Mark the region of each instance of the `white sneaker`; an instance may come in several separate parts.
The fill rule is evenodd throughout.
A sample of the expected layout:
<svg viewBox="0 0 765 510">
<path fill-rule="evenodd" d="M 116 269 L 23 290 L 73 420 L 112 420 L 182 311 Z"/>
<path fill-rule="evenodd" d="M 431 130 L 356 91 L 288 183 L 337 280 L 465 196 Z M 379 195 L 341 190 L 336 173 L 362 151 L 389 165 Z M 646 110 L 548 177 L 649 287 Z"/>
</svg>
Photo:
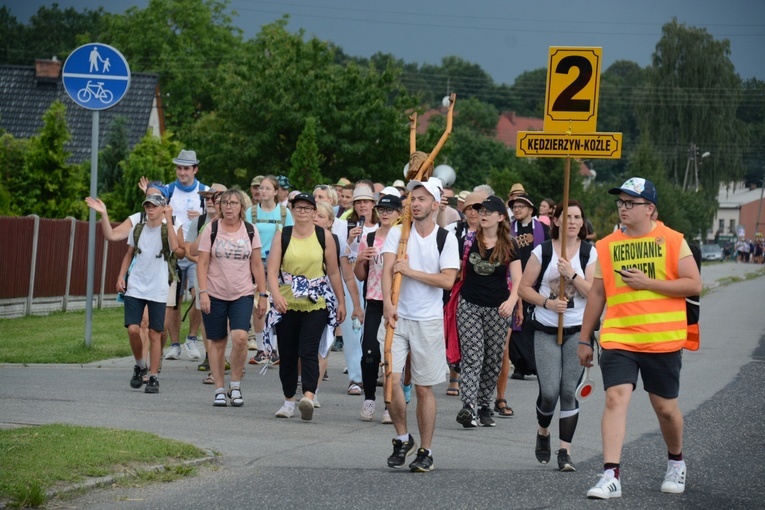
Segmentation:
<svg viewBox="0 0 765 510">
<path fill-rule="evenodd" d="M 668 461 L 667 469 L 661 488 L 661 492 L 679 494 L 684 492 L 686 476 L 686 466 L 684 461 Z"/>
<path fill-rule="evenodd" d="M 364 421 L 373 421 L 376 405 L 375 401 L 371 400 L 365 400 L 362 407 L 361 414 L 361 419 Z"/>
<path fill-rule="evenodd" d="M 199 352 L 198 347 L 198 341 L 195 337 L 193 338 L 187 336 L 186 340 L 184 344 L 186 351 L 188 357 L 193 360 L 197 360 L 201 358 L 200 350 Z"/>
<path fill-rule="evenodd" d="M 383 424 L 391 424 L 393 423 L 388 410 L 386 409 L 385 408 L 381 422 Z"/>
<path fill-rule="evenodd" d="M 602 499 L 607 499 L 621 497 L 621 485 L 620 480 L 614 477 L 614 471 L 611 469 L 605 471 L 596 485 L 587 491 L 587 498 Z"/>
<path fill-rule="evenodd" d="M 258 349 L 257 344 L 254 338 L 252 338 L 248 340 L 248 350 L 252 350 L 257 351 Z"/>
<path fill-rule="evenodd" d="M 278 418 L 291 418 L 294 414 L 294 404 L 289 406 L 286 402 L 274 415 Z"/>
<path fill-rule="evenodd" d="M 308 421 L 312 420 L 314 409 L 314 404 L 312 400 L 306 397 L 303 397 L 298 404 L 298 408 L 301 414 L 301 420 Z"/>
<path fill-rule="evenodd" d="M 316 395 L 314 394 L 313 402 L 314 408 L 320 408 L 321 406 L 321 405 Z"/>
<path fill-rule="evenodd" d="M 181 355 L 181 349 L 180 344 L 172 344 L 168 350 L 164 357 L 165 360 L 176 360 L 180 359 Z"/>
</svg>

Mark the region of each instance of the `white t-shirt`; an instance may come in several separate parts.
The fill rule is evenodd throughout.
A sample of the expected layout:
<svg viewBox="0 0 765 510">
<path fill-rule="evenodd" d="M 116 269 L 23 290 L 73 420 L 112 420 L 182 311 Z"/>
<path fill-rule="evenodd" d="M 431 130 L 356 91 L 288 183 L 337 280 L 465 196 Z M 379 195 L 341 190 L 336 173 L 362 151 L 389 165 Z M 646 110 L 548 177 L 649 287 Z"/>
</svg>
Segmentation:
<svg viewBox="0 0 765 510">
<path fill-rule="evenodd" d="M 578 326 L 582 324 L 584 310 L 587 300 L 576 290 L 572 281 L 566 279 L 565 294 L 569 300 L 569 307 L 564 314 L 564 327 Z M 557 268 L 558 257 L 554 249 L 550 262 L 541 281 L 539 293 L 543 298 L 556 299 L 559 294 L 560 282 L 560 274 Z M 558 328 L 558 313 L 538 306 L 534 310 L 534 317 L 541 325 Z M 584 278 L 584 272 L 580 262 L 579 252 L 578 251 L 571 261 L 571 265 L 578 275 L 577 278 Z M 541 264 L 542 256 L 542 244 L 533 249 L 532 254 Z M 597 260 L 597 250 L 592 246 L 587 266 L 594 264 Z"/>
<path fill-rule="evenodd" d="M 345 221 L 346 230 L 345 234 L 347 248 L 340 256 L 347 256 L 351 264 L 355 264 L 361 239 L 365 239 L 369 233 L 376 231 L 379 227 L 379 223 L 374 224 L 371 226 L 364 225 L 362 228 L 362 234 L 359 236 L 350 240 L 347 239 L 347 220 L 342 220 Z"/>
<path fill-rule="evenodd" d="M 430 274 L 438 274 L 444 269 L 459 269 L 460 261 L 456 236 L 448 232 L 443 250 L 439 255 L 437 243 L 438 226 L 425 238 L 421 237 L 412 225 L 407 246 L 407 254 L 410 268 Z M 400 289 L 398 304 L 398 313 L 399 317 L 411 320 L 420 321 L 443 319 L 443 289 L 423 283 L 411 278 L 403 277 Z M 383 246 L 382 253 L 390 253 L 397 254 L 401 235 L 401 225 L 390 229 Z"/>
<path fill-rule="evenodd" d="M 193 210 L 198 211 L 201 215 L 204 211 L 203 203 L 198 191 L 208 189 L 204 184 L 197 182 L 196 188 L 190 192 L 186 192 L 175 186 L 169 204 L 173 209 L 173 215 L 177 218 L 178 222 L 183 225 L 184 240 L 189 227 L 188 211 Z"/>
<path fill-rule="evenodd" d="M 162 256 L 156 257 L 162 251 L 161 226 L 151 227 L 145 224 L 138 241 L 140 252 L 135 254 L 135 262 L 128 278 L 126 296 L 157 302 L 166 303 L 168 298 L 168 263 Z M 134 248 L 133 239 L 134 228 L 130 230 L 128 237 L 128 245 Z"/>
</svg>

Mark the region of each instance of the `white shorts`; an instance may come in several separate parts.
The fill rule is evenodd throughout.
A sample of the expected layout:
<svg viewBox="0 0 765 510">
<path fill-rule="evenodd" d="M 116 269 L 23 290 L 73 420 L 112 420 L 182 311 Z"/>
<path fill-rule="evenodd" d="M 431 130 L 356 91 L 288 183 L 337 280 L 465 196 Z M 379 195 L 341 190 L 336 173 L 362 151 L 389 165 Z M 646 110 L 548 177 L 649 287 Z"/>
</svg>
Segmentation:
<svg viewBox="0 0 765 510">
<path fill-rule="evenodd" d="M 432 386 L 445 381 L 447 370 L 443 319 L 438 319 L 427 321 L 415 321 L 399 318 L 394 332 L 391 351 L 392 355 L 392 372 L 402 373 L 406 364 L 407 354 L 411 354 L 411 378 L 413 383 L 420 386 Z M 382 320 L 378 333 L 378 341 L 384 346 L 386 328 Z"/>
</svg>

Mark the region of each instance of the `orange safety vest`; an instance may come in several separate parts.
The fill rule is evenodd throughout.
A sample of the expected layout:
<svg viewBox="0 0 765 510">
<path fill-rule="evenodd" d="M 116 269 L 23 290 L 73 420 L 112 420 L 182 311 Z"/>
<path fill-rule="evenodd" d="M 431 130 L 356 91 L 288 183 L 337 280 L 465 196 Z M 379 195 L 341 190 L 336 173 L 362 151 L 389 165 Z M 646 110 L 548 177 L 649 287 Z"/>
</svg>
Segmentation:
<svg viewBox="0 0 765 510">
<path fill-rule="evenodd" d="M 686 303 L 684 297 L 670 297 L 650 290 L 635 290 L 628 286 L 615 271 L 636 267 L 653 279 L 662 280 L 678 279 L 678 264 L 683 238 L 681 234 L 657 222 L 655 228 L 645 236 L 637 238 L 631 237 L 618 230 L 597 243 L 598 258 L 601 266 L 606 296 L 607 309 L 600 335 L 601 346 L 605 349 L 620 349 L 638 352 L 659 353 L 672 352 L 682 349 L 686 343 L 687 329 Z"/>
</svg>

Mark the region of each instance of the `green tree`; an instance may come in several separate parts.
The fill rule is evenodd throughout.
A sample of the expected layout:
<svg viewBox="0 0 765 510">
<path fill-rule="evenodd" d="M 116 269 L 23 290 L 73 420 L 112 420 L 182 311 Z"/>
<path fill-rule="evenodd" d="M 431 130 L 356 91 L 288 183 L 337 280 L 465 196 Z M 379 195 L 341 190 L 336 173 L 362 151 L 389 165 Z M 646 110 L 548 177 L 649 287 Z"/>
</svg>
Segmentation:
<svg viewBox="0 0 765 510">
<path fill-rule="evenodd" d="M 519 75 L 510 89 L 512 93 L 512 109 L 520 116 L 542 118 L 544 113 L 547 68 L 540 68 L 532 71 L 526 71 Z"/>
<path fill-rule="evenodd" d="M 715 40 L 706 30 L 687 26 L 674 20 L 662 27 L 662 37 L 657 44 L 652 64 L 647 70 L 647 85 L 638 105 L 641 133 L 649 139 L 654 150 L 658 151 L 666 165 L 671 182 L 682 185 L 691 144 L 695 144 L 701 152 L 711 152 L 711 157 L 706 160 L 700 176 L 702 191 L 708 198 L 716 197 L 720 183 L 740 179 L 743 175 L 741 140 L 746 138 L 746 129 L 736 117 L 741 91 L 740 80 L 730 60 L 730 43 L 727 39 Z"/>
<path fill-rule="evenodd" d="M 296 148 L 291 157 L 291 166 L 289 174 L 289 179 L 294 188 L 310 194 L 316 185 L 321 184 L 325 182 L 320 170 L 320 166 L 323 161 L 324 157 L 320 152 L 316 141 L 317 135 L 317 120 L 313 117 L 308 117 L 305 121 L 305 127 L 298 139 Z"/>
<path fill-rule="evenodd" d="M 23 167 L 28 141 L 23 139 L 15 139 L 10 133 L 3 133 L 0 137 L 0 215 L 8 215 L 15 216 L 23 214 L 21 209 L 13 198 L 15 192 L 23 192 L 22 182 L 18 179 L 18 175 Z"/>
<path fill-rule="evenodd" d="M 116 184 L 121 180 L 121 163 L 126 160 L 130 152 L 128 137 L 127 122 L 127 118 L 119 116 L 115 118 L 107 133 L 104 149 L 100 151 L 99 159 L 98 188 L 98 194 L 101 195 L 112 190 Z"/>
<path fill-rule="evenodd" d="M 765 81 L 753 78 L 746 81 L 743 85 L 741 102 L 738 111 L 738 118 L 747 125 L 748 133 L 748 144 L 743 154 L 743 159 L 746 172 L 746 184 L 754 183 L 759 186 L 763 186 L 763 174 L 765 170 L 765 125 Z"/>
<path fill-rule="evenodd" d="M 27 63 L 24 59 L 24 45 L 20 44 L 23 40 L 23 36 L 25 28 L 23 24 L 18 21 L 7 6 L 2 6 L 0 9 L 0 64 L 5 64 L 18 65 Z"/>
<path fill-rule="evenodd" d="M 223 62 L 238 61 L 237 52 L 241 44 L 241 31 L 233 26 L 231 18 L 227 12 L 228 0 L 151 0 L 145 9 L 131 7 L 122 15 L 112 15 L 108 17 L 104 34 L 104 41 L 119 49 L 130 63 L 132 72 L 154 72 L 159 74 L 162 86 L 164 114 L 167 124 L 180 134 L 202 113 L 213 110 L 212 93 L 218 85 L 218 71 Z"/>
<path fill-rule="evenodd" d="M 14 202 L 13 208 L 21 215 L 34 214 L 47 218 L 63 218 L 67 216 L 73 216 L 80 219 L 85 218 L 87 209 L 83 200 L 86 194 L 85 177 L 80 166 L 67 163 L 70 154 L 64 147 L 70 136 L 65 118 L 66 106 L 59 101 L 55 101 L 43 116 L 43 126 L 38 134 L 28 140 L 23 163 L 20 169 L 9 176 L 8 189 L 12 194 Z"/>
</svg>

